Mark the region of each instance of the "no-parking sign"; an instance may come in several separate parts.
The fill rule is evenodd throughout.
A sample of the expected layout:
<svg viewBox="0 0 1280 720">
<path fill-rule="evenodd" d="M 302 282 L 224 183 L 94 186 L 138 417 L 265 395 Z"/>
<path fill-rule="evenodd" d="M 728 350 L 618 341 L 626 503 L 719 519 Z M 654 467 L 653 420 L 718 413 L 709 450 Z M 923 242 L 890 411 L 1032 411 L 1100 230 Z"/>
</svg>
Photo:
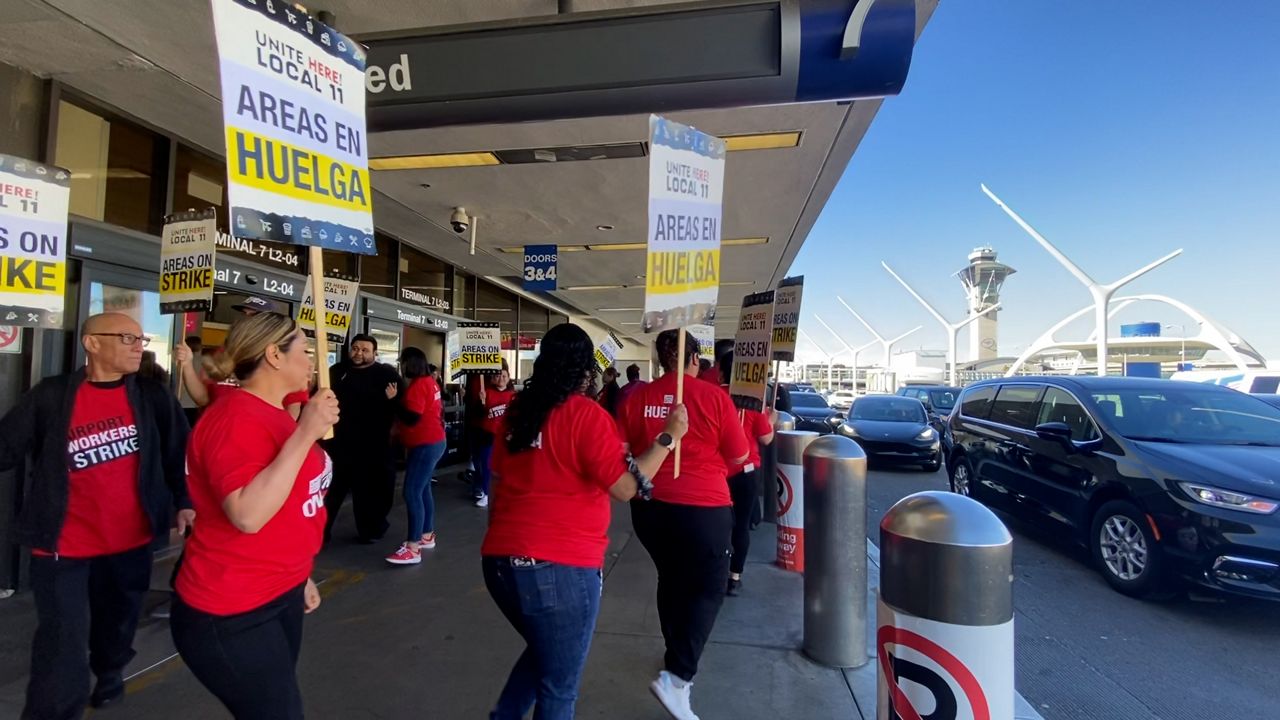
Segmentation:
<svg viewBox="0 0 1280 720">
<path fill-rule="evenodd" d="M 21 328 L 13 325 L 0 325 L 0 353 L 5 354 L 20 354 L 22 345 L 21 342 Z"/>
</svg>

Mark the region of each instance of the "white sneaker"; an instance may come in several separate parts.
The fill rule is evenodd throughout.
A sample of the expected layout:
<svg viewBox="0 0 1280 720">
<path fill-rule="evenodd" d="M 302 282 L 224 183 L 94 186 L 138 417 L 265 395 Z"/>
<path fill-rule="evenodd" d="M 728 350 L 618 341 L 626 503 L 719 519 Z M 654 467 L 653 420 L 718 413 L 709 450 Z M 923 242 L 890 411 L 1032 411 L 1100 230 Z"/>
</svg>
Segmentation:
<svg viewBox="0 0 1280 720">
<path fill-rule="evenodd" d="M 475 506 L 479 508 L 487 508 L 489 504 L 489 498 L 487 494 L 482 494 L 475 502 Z"/>
<path fill-rule="evenodd" d="M 650 688 L 652 692 L 675 720 L 699 720 L 698 716 L 691 710 L 691 691 L 692 683 L 683 681 L 663 669 L 655 681 L 651 683 Z"/>
</svg>

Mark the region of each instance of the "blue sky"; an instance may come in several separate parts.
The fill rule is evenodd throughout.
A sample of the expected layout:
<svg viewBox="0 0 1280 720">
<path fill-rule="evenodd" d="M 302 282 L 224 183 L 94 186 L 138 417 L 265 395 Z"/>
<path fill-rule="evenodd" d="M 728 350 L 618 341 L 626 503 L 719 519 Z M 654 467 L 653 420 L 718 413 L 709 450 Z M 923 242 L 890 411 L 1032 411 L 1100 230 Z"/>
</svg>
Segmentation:
<svg viewBox="0 0 1280 720">
<path fill-rule="evenodd" d="M 1280 1 L 1242 0 L 1230 3 L 1013 0 L 943 0 L 918 43 L 905 90 L 885 102 L 790 271 L 806 276 L 802 328 L 829 352 L 841 347 L 814 319 L 819 314 L 856 347 L 871 337 L 834 299 L 839 294 L 887 336 L 924 325 L 901 349 L 945 349 L 943 330 L 879 265 L 883 259 L 954 322 L 964 317 L 964 293 L 952 274 L 963 267 L 970 249 L 989 243 L 1017 272 L 1005 284 L 1000 325 L 1001 354 L 1015 354 L 1051 324 L 1091 302 L 1087 291 L 978 189 L 982 182 L 1097 280 L 1110 282 L 1179 247 L 1183 255 L 1127 287 L 1127 291 L 1175 296 L 1239 334 L 1271 359 L 1280 360 L 1280 271 Z M 1119 314 L 1115 324 L 1148 320 L 1194 326 L 1189 317 L 1161 305 L 1141 303 Z M 1065 333 L 1083 338 L 1092 327 L 1088 320 Z M 803 340 L 800 353 L 809 361 L 819 358 Z"/>
</svg>

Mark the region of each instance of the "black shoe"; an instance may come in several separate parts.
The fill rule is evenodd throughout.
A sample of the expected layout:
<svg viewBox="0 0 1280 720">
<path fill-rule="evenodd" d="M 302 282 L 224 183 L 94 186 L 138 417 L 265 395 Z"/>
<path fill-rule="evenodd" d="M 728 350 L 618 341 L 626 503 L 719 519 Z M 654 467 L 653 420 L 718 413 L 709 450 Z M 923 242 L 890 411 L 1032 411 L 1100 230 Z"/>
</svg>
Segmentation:
<svg viewBox="0 0 1280 720">
<path fill-rule="evenodd" d="M 94 709 L 100 709 L 118 704 L 124 697 L 125 687 L 122 676 L 118 674 L 109 674 L 100 677 L 91 695 L 90 704 Z"/>
<path fill-rule="evenodd" d="M 737 580 L 730 578 L 727 585 L 726 596 L 735 597 L 739 596 L 742 583 L 740 579 Z"/>
<path fill-rule="evenodd" d="M 356 543 L 363 545 L 372 545 L 380 542 L 382 538 L 358 537 Z"/>
</svg>

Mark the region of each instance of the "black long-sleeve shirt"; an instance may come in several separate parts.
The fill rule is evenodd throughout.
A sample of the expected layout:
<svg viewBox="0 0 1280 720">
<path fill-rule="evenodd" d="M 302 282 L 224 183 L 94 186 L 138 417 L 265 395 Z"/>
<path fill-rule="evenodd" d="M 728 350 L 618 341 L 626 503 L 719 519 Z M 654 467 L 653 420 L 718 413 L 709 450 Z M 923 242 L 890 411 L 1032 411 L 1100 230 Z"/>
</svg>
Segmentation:
<svg viewBox="0 0 1280 720">
<path fill-rule="evenodd" d="M 340 453 L 389 447 L 391 430 L 401 398 L 387 399 L 386 392 L 387 384 L 395 384 L 401 394 L 406 386 L 394 367 L 383 363 L 376 362 L 368 366 L 358 368 L 346 363 L 339 363 L 330 369 L 331 386 L 339 402 L 340 419 L 334 430 L 334 436 L 329 448 Z"/>
</svg>

